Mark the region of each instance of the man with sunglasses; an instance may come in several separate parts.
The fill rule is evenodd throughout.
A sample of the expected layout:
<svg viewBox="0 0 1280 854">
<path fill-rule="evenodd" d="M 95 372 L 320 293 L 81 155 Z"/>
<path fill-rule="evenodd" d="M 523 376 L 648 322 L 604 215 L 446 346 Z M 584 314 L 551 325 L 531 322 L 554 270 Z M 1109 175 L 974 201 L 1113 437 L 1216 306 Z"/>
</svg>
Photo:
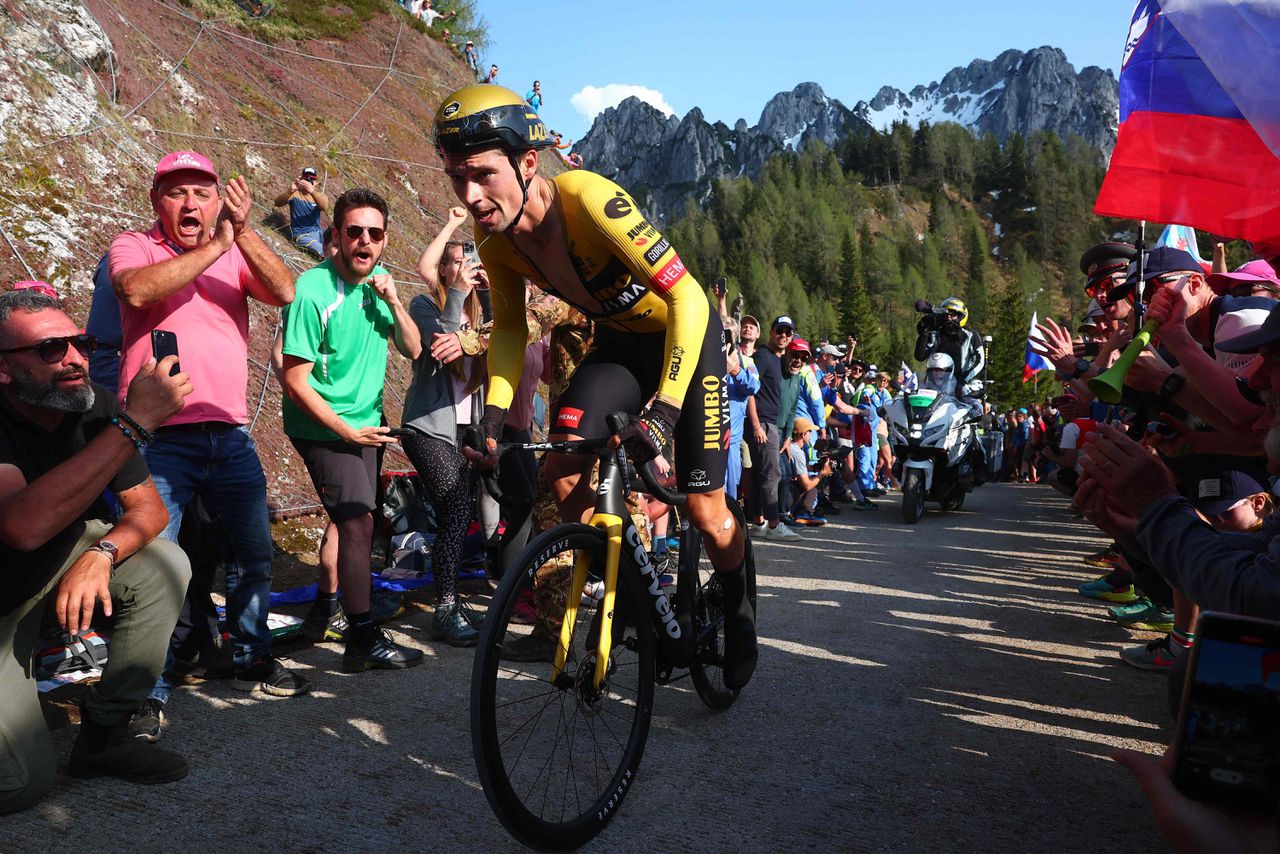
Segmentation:
<svg viewBox="0 0 1280 854">
<path fill-rule="evenodd" d="M 56 757 L 30 666 L 32 647 L 49 604 L 63 630 L 75 636 L 87 631 L 97 606 L 116 619 L 109 659 L 101 680 L 89 688 L 82 708 L 81 727 L 67 768 L 74 777 L 115 776 L 141 783 L 171 782 L 187 775 L 187 763 L 179 756 L 130 737 L 129 714 L 141 704 L 163 666 L 169 637 L 190 575 L 187 559 L 175 545 L 156 538 L 167 522 L 166 511 L 138 451 L 161 424 L 180 409 L 192 386 L 185 372 L 169 375 L 176 359 L 146 362 L 129 383 L 127 408 L 88 378 L 88 358 L 96 344 L 59 308 L 59 302 L 36 288 L 0 294 L 0 562 L 6 578 L 0 589 L 0 814 L 32 806 L 55 782 Z M 109 487 L 123 509 L 114 524 L 101 495 Z"/>
<path fill-rule="evenodd" d="M 348 625 L 342 668 L 347 671 L 406 668 L 422 663 L 423 653 L 397 644 L 373 623 L 370 602 L 370 555 L 378 473 L 377 449 L 392 440 L 382 422 L 388 338 L 405 358 L 417 359 L 422 349 L 418 328 L 399 299 L 393 277 L 378 263 L 386 245 L 387 202 L 372 190 L 357 188 L 345 192 L 333 204 L 335 255 L 298 277 L 296 300 L 284 310 L 283 344 L 284 428 L 304 462 L 323 505 L 338 532 L 338 574 Z M 317 599 L 326 620 L 337 612 L 337 592 Z"/>
<path fill-rule="evenodd" d="M 770 328 L 768 343 L 755 351 L 755 359 L 760 381 L 760 390 L 747 401 L 747 418 L 751 428 L 747 438 L 754 479 L 753 488 L 747 508 L 753 535 L 786 541 L 800 540 L 800 535 L 781 522 L 778 492 L 782 486 L 780 453 L 785 436 L 778 425 L 783 371 L 782 356 L 794 337 L 794 323 L 789 316 L 783 315 L 776 318 Z"/>
<path fill-rule="evenodd" d="M 223 528 L 231 558 L 226 565 L 226 615 L 234 661 L 233 688 L 291 697 L 309 691 L 309 681 L 279 664 L 271 655 L 271 635 L 267 625 L 273 546 L 268 521 L 266 479 L 253 441 L 245 425 L 249 419 L 247 399 L 249 297 L 272 306 L 284 306 L 294 298 L 293 276 L 249 224 L 252 201 L 245 178 L 237 176 L 221 187 L 213 164 L 199 152 L 181 151 L 166 155 L 157 165 L 149 198 L 158 219 L 147 232 L 126 232 L 114 238 L 109 251 L 110 278 L 120 302 L 123 337 L 121 387 L 152 356 L 151 332 L 161 329 L 176 334 L 183 369 L 191 376 L 194 389 L 180 412 L 159 429 L 143 453 L 170 518 L 163 536 L 176 542 L 185 508 L 198 492 Z M 149 698 L 164 706 L 171 688 L 162 677 Z"/>
</svg>

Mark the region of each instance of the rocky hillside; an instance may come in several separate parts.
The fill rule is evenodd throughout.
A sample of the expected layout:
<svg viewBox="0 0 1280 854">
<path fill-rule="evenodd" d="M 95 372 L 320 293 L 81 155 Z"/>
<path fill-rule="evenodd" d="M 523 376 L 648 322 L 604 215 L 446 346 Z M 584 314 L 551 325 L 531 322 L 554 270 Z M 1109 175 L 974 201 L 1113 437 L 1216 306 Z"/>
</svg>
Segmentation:
<svg viewBox="0 0 1280 854">
<path fill-rule="evenodd" d="M 387 0 L 350 0 L 344 5 L 279 0 L 271 17 L 252 21 L 230 0 L 3 0 L 0 9 L 0 280 L 46 278 L 64 294 L 73 318 L 87 317 L 92 271 L 116 232 L 147 227 L 152 219 L 147 193 L 156 160 L 171 149 L 194 148 L 210 155 L 224 177 L 245 174 L 254 196 L 258 227 L 298 273 L 315 262 L 291 248 L 271 201 L 305 165 L 315 166 L 330 196 L 354 186 L 371 186 L 387 196 L 392 210 L 386 260 L 410 297 L 419 292 L 412 269 L 453 200 L 429 140 L 432 112 L 444 94 L 471 78 L 455 51 Z M 284 507 L 315 500 L 278 426 L 280 390 L 265 368 L 276 312 L 258 307 L 252 315 L 249 400 L 258 409 L 254 429 L 272 484 L 273 500 Z M 393 355 L 387 402 L 389 417 L 396 418 L 408 379 L 407 362 Z"/>
<path fill-rule="evenodd" d="M 1002 144 L 1011 134 L 1051 130 L 1064 137 L 1078 135 L 1101 154 L 1109 154 L 1116 138 L 1118 112 L 1118 85 L 1112 73 L 1092 66 L 1077 73 L 1058 48 L 1042 47 L 1026 52 L 1008 50 L 992 61 L 976 60 L 964 68 L 955 68 L 939 82 L 913 88 L 908 94 L 886 86 L 869 101 L 860 101 L 851 109 L 826 95 L 817 83 L 803 83 L 770 99 L 753 127 L 740 118 L 732 128 L 719 121 L 709 122 L 697 107 L 678 120 L 633 97 L 600 114 L 576 148 L 590 168 L 614 177 L 654 211 L 667 216 L 679 213 L 689 198 L 701 199 L 713 179 L 729 176 L 757 176 L 767 158 L 782 150 L 800 150 L 811 138 L 831 146 L 848 131 L 869 126 L 882 129 L 897 121 L 957 122 L 979 133 L 991 131 Z"/>
</svg>

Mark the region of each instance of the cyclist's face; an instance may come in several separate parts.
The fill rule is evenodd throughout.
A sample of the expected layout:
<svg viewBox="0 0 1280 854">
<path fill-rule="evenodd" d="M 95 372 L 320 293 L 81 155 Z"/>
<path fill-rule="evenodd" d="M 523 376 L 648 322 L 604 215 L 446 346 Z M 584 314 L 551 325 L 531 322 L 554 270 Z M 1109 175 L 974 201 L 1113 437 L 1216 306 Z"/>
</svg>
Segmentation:
<svg viewBox="0 0 1280 854">
<path fill-rule="evenodd" d="M 466 207 L 479 227 L 488 234 L 501 233 L 507 229 L 520 209 L 523 196 L 516 173 L 506 155 L 498 148 L 465 155 L 445 154 L 445 170 L 456 196 Z M 516 161 L 523 167 L 531 159 L 536 170 L 536 154 L 530 152 Z"/>
</svg>

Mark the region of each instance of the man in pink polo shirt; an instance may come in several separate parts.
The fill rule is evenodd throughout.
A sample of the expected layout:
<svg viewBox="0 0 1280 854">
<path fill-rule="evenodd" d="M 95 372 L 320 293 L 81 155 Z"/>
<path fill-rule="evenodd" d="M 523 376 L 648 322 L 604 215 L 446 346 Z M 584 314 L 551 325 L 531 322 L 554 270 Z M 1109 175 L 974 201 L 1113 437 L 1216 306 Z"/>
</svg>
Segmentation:
<svg viewBox="0 0 1280 854">
<path fill-rule="evenodd" d="M 285 265 L 248 224 L 252 203 L 245 178 L 236 176 L 219 191 L 218 177 L 209 159 L 192 151 L 167 154 L 157 165 L 150 198 L 158 219 L 148 231 L 120 233 L 109 247 L 111 282 L 121 304 L 122 329 L 121 390 L 152 355 L 151 333 L 159 329 L 176 334 L 182 367 L 195 385 L 182 410 L 159 429 L 143 453 L 170 518 L 163 535 L 175 542 L 185 507 L 198 492 L 220 524 L 231 557 L 226 566 L 227 623 L 232 643 L 235 688 L 291 697 L 309 690 L 309 681 L 283 667 L 271 656 L 271 636 L 267 626 L 273 548 L 268 524 L 265 475 L 246 426 L 248 297 L 277 307 L 293 301 L 293 278 Z M 163 675 L 138 715 L 153 725 L 136 729 L 137 735 L 154 742 L 170 687 Z"/>
</svg>

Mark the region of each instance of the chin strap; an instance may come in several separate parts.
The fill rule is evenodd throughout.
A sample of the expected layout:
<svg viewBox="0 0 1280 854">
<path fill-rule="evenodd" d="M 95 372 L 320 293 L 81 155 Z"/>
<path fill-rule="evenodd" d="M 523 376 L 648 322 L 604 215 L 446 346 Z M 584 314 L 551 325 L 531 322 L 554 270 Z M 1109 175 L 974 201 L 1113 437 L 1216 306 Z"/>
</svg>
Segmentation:
<svg viewBox="0 0 1280 854">
<path fill-rule="evenodd" d="M 528 184 L 523 177 L 522 172 L 518 164 L 517 156 L 513 154 L 508 154 L 508 159 L 513 168 L 518 182 L 522 191 L 522 202 L 520 208 L 505 232 L 512 233 L 521 219 L 528 201 Z"/>
</svg>

